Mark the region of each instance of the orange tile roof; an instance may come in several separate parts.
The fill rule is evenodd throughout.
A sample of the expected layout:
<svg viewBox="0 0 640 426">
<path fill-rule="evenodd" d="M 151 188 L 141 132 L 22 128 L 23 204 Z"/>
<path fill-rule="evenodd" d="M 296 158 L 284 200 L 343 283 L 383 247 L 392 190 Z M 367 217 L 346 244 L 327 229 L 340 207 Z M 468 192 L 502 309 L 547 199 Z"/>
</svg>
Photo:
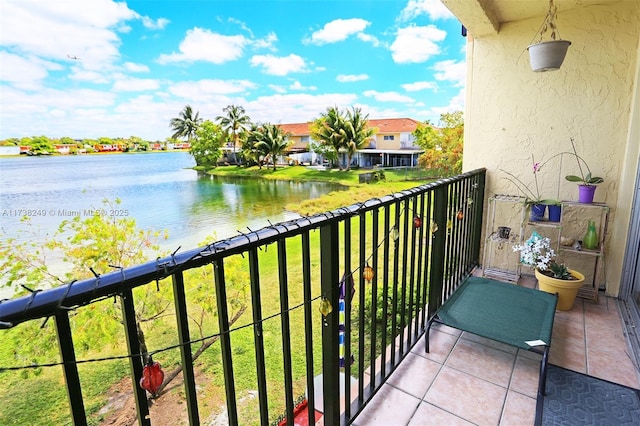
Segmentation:
<svg viewBox="0 0 640 426">
<path fill-rule="evenodd" d="M 372 119 L 368 120 L 370 127 L 376 127 L 379 134 L 388 133 L 410 133 L 414 131 L 420 123 L 419 121 L 409 118 L 391 118 L 387 119 Z M 293 136 L 306 136 L 310 135 L 310 122 L 306 123 L 279 124 L 279 127 Z"/>
</svg>

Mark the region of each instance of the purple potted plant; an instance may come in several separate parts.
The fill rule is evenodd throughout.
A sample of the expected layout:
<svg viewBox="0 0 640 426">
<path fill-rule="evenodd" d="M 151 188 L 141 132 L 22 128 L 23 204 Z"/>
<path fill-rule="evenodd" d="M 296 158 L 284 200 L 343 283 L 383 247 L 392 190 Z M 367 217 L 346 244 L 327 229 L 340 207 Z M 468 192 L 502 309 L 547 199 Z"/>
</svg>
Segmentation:
<svg viewBox="0 0 640 426">
<path fill-rule="evenodd" d="M 597 184 L 604 182 L 602 177 L 593 176 L 586 162 L 579 156 L 578 156 L 573 138 L 571 138 L 573 153 L 572 153 L 576 159 L 580 173 L 580 176 L 574 175 L 568 175 L 565 177 L 567 181 L 579 183 L 579 203 L 592 203 L 594 198 L 595 191 L 597 187 Z M 584 173 L 583 164 L 587 174 Z"/>
</svg>

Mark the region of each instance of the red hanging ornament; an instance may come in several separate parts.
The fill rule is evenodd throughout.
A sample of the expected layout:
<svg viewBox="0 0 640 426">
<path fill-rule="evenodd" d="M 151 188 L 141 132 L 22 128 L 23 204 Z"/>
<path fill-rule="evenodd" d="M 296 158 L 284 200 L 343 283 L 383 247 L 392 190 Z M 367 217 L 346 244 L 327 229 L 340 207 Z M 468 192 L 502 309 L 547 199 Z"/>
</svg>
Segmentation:
<svg viewBox="0 0 640 426">
<path fill-rule="evenodd" d="M 420 228 L 422 225 L 422 220 L 419 216 L 415 216 L 413 220 L 414 226 L 416 228 Z"/>
<path fill-rule="evenodd" d="M 149 356 L 147 363 L 143 369 L 142 373 L 142 377 L 140 380 L 140 386 L 149 392 L 154 396 L 156 396 L 158 390 L 162 384 L 164 379 L 164 374 L 159 363 L 153 361 L 151 356 Z"/>
<path fill-rule="evenodd" d="M 464 218 L 464 214 L 462 210 L 459 210 L 457 213 L 457 218 L 458 220 L 462 220 Z"/>
</svg>

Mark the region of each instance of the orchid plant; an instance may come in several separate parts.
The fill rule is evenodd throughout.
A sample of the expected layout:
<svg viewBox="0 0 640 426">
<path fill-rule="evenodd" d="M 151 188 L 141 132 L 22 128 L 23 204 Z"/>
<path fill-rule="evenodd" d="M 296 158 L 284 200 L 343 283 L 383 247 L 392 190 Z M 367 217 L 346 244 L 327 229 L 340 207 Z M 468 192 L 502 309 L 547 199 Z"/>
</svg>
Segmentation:
<svg viewBox="0 0 640 426">
<path fill-rule="evenodd" d="M 499 169 L 509 176 L 507 179 L 521 192 L 526 199 L 528 204 L 533 204 L 540 203 L 542 200 L 540 194 L 538 179 L 538 173 L 542 166 L 540 162 L 536 162 L 532 153 L 531 160 L 532 158 L 532 169 L 534 177 L 534 181 L 535 185 L 534 189 L 530 189 L 521 179 L 510 172 L 503 169 Z"/>
<path fill-rule="evenodd" d="M 564 280 L 571 280 L 572 277 L 568 268 L 563 264 L 556 263 L 556 253 L 551 247 L 551 242 L 549 237 L 542 237 L 534 230 L 532 236 L 522 244 L 513 246 L 513 252 L 520 252 L 520 259 L 521 263 L 528 265 L 551 277 Z"/>
</svg>

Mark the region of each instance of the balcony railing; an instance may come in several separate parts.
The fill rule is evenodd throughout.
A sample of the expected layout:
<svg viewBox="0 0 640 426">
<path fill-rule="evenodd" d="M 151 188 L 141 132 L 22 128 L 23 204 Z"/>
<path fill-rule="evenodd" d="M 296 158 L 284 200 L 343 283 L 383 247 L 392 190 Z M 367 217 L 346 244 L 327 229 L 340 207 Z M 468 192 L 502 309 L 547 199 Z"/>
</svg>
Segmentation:
<svg viewBox="0 0 640 426">
<path fill-rule="evenodd" d="M 212 269 L 213 282 L 200 282 L 199 286 L 209 286 L 215 298 L 219 352 L 224 378 L 224 397 L 229 424 L 246 424 L 248 410 L 251 423 L 268 425 L 286 417 L 286 424 L 292 425 L 297 401 L 307 395 L 309 419 L 313 419 L 320 404 L 326 426 L 349 423 L 366 405 L 423 334 L 426 321 L 459 282 L 478 264 L 483 210 L 485 169 L 478 170 L 323 214 L 285 222 L 154 261 L 50 289 L 0 303 L 0 325 L 3 329 L 44 318 L 54 317 L 73 424 L 86 424 L 87 418 L 78 365 L 87 360 L 76 359 L 71 312 L 88 308 L 91 303 L 107 298 L 120 299 L 125 336 L 139 424 L 150 424 L 147 392 L 138 386 L 148 354 L 138 338 L 133 289 L 144 286 L 155 286 L 171 278 L 177 339 L 183 373 L 185 401 L 190 424 L 200 424 L 199 403 L 193 359 L 190 312 L 185 289 L 186 272 Z M 250 306 L 236 325 L 228 285 L 234 278 L 224 268 L 237 257 L 248 274 Z M 258 390 L 257 407 L 246 408 L 238 394 L 247 376 Z M 251 356 L 256 372 L 238 371 L 236 362 L 240 356 Z M 238 333 L 250 333 L 251 347 L 241 350 L 234 346 Z M 282 373 L 276 390 L 268 366 L 275 364 Z M 262 260 L 271 255 L 278 270 L 267 271 Z M 278 299 L 277 309 L 271 316 L 264 301 Z"/>
</svg>

